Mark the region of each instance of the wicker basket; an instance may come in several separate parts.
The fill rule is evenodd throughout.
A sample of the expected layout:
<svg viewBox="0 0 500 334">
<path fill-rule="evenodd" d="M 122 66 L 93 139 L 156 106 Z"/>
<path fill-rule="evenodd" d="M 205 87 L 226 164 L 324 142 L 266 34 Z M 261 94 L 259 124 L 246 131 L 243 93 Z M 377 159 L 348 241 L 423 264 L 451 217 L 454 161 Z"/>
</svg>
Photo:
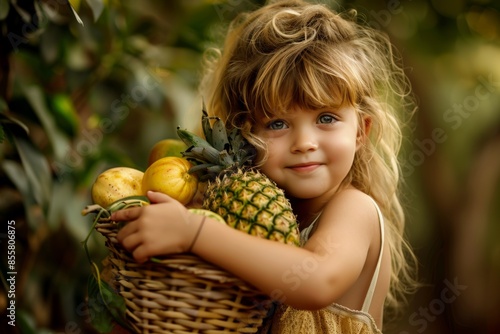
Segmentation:
<svg viewBox="0 0 500 334">
<path fill-rule="evenodd" d="M 139 333 L 167 333 L 184 334 L 201 333 L 210 334 L 233 333 L 256 333 L 261 325 L 270 305 L 268 298 L 247 283 L 224 270 L 211 264 L 192 254 L 181 254 L 161 258 L 158 262 L 137 263 L 116 239 L 118 224 L 111 222 L 98 222 L 95 229 L 106 237 L 106 246 L 110 251 L 106 270 L 111 272 L 111 283 L 124 298 L 127 307 L 126 315 L 131 327 Z"/>
</svg>

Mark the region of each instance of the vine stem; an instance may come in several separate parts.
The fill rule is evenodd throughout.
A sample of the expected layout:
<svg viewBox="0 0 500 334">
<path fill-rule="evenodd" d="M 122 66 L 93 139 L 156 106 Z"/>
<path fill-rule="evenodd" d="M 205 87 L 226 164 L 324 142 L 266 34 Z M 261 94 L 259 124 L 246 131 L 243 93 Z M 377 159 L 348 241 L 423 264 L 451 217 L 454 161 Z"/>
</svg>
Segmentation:
<svg viewBox="0 0 500 334">
<path fill-rule="evenodd" d="M 85 239 L 82 241 L 85 252 L 88 259 L 89 263 L 93 264 L 88 248 L 88 241 L 90 237 L 94 231 L 97 224 L 103 215 L 107 215 L 106 216 L 107 219 L 110 215 L 110 213 L 105 209 L 100 206 L 96 205 L 90 205 L 92 206 L 87 206 L 86 209 L 93 207 L 92 211 L 89 209 L 85 214 L 92 212 L 98 209 L 99 211 L 94 220 L 91 228 Z M 82 213 L 82 215 L 85 211 L 85 209 Z"/>
</svg>

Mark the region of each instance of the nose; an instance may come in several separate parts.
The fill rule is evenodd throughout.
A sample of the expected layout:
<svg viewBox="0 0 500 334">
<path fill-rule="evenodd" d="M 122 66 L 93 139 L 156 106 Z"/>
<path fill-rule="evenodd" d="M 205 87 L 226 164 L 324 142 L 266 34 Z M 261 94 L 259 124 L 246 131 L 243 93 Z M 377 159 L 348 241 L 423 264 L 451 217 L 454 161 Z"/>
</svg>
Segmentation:
<svg viewBox="0 0 500 334">
<path fill-rule="evenodd" d="M 294 138 L 293 143 L 291 147 L 291 153 L 303 153 L 310 152 L 314 151 L 318 149 L 318 143 L 313 130 L 305 128 L 301 128 L 294 131 Z"/>
</svg>

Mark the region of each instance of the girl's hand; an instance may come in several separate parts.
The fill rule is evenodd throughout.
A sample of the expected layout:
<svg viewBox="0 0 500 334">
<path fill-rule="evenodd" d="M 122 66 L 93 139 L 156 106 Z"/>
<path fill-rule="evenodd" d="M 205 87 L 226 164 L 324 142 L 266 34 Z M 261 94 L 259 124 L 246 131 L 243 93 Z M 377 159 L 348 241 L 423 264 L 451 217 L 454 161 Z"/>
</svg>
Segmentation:
<svg viewBox="0 0 500 334">
<path fill-rule="evenodd" d="M 111 216 L 111 220 L 116 221 L 129 221 L 117 234 L 117 238 L 123 247 L 132 253 L 134 258 L 140 263 L 147 261 L 151 256 L 179 253 L 187 251 L 196 233 L 199 224 L 201 220 L 198 216 L 190 212 L 179 202 L 165 194 L 157 192 L 148 192 L 147 196 L 151 200 L 151 205 L 140 207 L 136 207 L 118 211 Z"/>
</svg>

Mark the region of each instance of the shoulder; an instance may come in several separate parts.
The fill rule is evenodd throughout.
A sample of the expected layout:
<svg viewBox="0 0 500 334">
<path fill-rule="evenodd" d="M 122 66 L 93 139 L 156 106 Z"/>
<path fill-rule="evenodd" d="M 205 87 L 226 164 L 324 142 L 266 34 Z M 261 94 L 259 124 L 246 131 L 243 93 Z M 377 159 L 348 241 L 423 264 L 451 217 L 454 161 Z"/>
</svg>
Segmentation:
<svg viewBox="0 0 500 334">
<path fill-rule="evenodd" d="M 332 197 L 325 207 L 324 212 L 330 215 L 336 216 L 341 213 L 350 216 L 361 218 L 367 218 L 361 220 L 367 220 L 372 221 L 375 217 L 378 221 L 378 216 L 374 200 L 367 194 L 353 187 L 341 190 Z"/>
<path fill-rule="evenodd" d="M 343 205 L 349 202 L 357 202 L 360 204 L 373 205 L 373 200 L 369 195 L 358 189 L 353 187 L 347 187 L 349 188 L 342 189 L 332 196 L 330 203 L 335 203 L 340 201 L 344 201 Z"/>
<path fill-rule="evenodd" d="M 372 237 L 378 234 L 379 226 L 379 216 L 373 199 L 365 193 L 355 188 L 350 187 L 342 190 L 335 194 L 324 207 L 323 213 L 320 219 L 318 229 L 327 230 L 343 230 L 347 233 L 355 233 L 356 237 L 362 240 L 363 238 L 369 244 L 373 241 Z"/>
</svg>

